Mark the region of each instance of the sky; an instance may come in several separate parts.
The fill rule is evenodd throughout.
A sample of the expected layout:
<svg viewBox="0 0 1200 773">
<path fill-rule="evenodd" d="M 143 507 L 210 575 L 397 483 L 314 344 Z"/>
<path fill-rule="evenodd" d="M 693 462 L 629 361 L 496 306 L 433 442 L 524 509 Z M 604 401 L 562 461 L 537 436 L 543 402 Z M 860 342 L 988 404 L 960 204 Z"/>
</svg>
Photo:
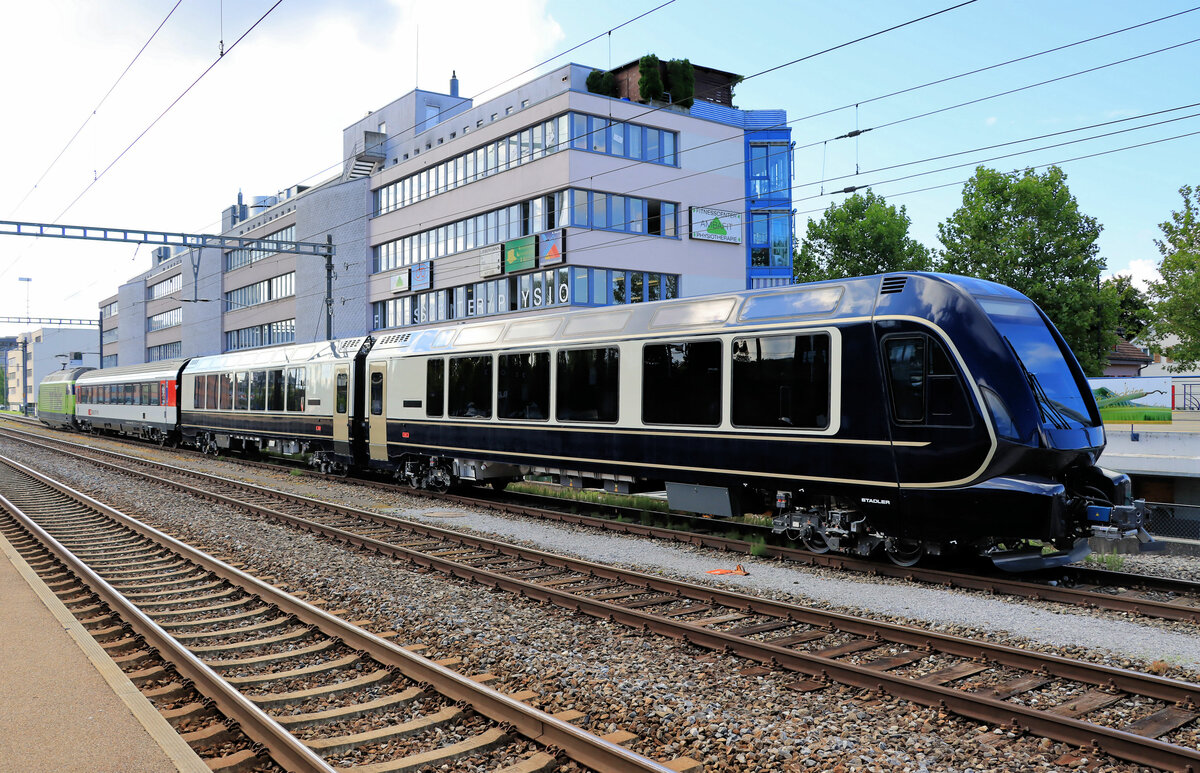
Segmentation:
<svg viewBox="0 0 1200 773">
<path fill-rule="evenodd" d="M 793 189 L 797 236 L 850 186 L 868 187 L 907 211 L 914 239 L 937 249 L 938 227 L 962 202 L 962 184 L 979 163 L 1005 171 L 1060 162 L 1080 209 L 1104 226 L 1098 243 L 1109 273 L 1131 273 L 1139 282 L 1156 275 L 1158 225 L 1181 207 L 1180 186 L 1200 184 L 1200 133 L 1200 116 L 1200 96 L 1195 89 L 1200 53 L 1200 12 L 1189 0 L 1136 3 L 1094 0 L 979 0 L 875 36 L 881 31 L 954 6 L 953 0 L 823 2 L 788 0 L 733 4 L 694 0 L 581 3 L 576 0 L 462 0 L 452 3 L 392 0 L 48 0 L 0 4 L 0 69 L 7 105 L 0 126 L 0 220 L 214 233 L 240 189 L 248 198 L 326 179 L 341 170 L 341 129 L 416 87 L 445 92 L 454 70 L 463 95 L 488 98 L 568 61 L 606 69 L 651 53 L 742 74 L 733 102 L 743 109 L 786 109 L 796 147 Z M 95 318 L 98 302 L 151 265 L 151 246 L 0 236 L 0 315 Z M 887 98 L 880 97 L 1173 14 L 1175 18 Z M 30 328 L 0 323 L 0 336 Z M 834 139 L 856 129 L 867 130 L 856 138 Z"/>
</svg>

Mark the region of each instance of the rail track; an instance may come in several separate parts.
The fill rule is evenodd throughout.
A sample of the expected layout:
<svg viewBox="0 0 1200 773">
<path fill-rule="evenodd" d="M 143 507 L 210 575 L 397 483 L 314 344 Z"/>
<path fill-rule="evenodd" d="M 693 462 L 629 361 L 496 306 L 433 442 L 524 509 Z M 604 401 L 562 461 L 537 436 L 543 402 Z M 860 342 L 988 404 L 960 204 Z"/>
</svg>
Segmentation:
<svg viewBox="0 0 1200 773">
<path fill-rule="evenodd" d="M 167 706 L 165 714 L 215 771 L 259 769 L 266 758 L 286 770 L 381 773 L 452 764 L 455 768 L 523 773 L 561 768 L 632 771 L 683 771 L 697 765 L 684 757 L 662 765 L 620 746 L 635 736 L 621 732 L 602 739 L 569 723 L 575 716 L 551 716 L 524 703 L 532 695 L 505 695 L 486 686 L 498 678 L 489 674 L 463 675 L 452 670 L 455 660 L 432 662 L 229 566 L 6 457 L 0 458 L 0 530 L 68 603 L 150 696 Z"/>
<path fill-rule="evenodd" d="M 146 475 L 193 494 L 250 511 L 335 540 L 570 609 L 758 661 L 766 671 L 785 670 L 800 675 L 790 686 L 799 691 L 819 690 L 835 682 L 883 692 L 925 705 L 938 706 L 963 716 L 1084 747 L 1094 747 L 1121 759 L 1167 769 L 1200 771 L 1200 685 L 1146 674 L 763 599 L 564 557 L 208 475 L 158 467 Z M 110 468 L 124 472 L 147 463 L 128 458 Z"/>
<path fill-rule="evenodd" d="M 818 554 L 802 549 L 727 537 L 716 533 L 680 530 L 651 523 L 663 515 L 613 507 L 602 508 L 622 518 L 573 512 L 546 504 L 543 498 L 448 493 L 440 494 L 373 480 L 356 479 L 354 483 L 471 507 L 485 507 L 509 514 L 540 518 L 706 547 L 717 550 L 774 557 L 802 564 L 873 576 L 881 576 L 942 587 L 983 592 L 1167 620 L 1200 623 L 1200 582 L 1074 566 L 1065 567 L 1030 577 L 991 571 L 957 571 L 931 566 L 904 566 L 836 553 Z M 54 435 L 7 430 L 1 433 L 24 441 L 32 437 L 93 453 L 151 464 L 157 463 L 84 444 L 70 442 Z M 239 463 L 274 470 L 281 469 L 280 465 L 239 459 Z M 755 530 L 752 526 L 728 524 L 728 529 Z"/>
</svg>

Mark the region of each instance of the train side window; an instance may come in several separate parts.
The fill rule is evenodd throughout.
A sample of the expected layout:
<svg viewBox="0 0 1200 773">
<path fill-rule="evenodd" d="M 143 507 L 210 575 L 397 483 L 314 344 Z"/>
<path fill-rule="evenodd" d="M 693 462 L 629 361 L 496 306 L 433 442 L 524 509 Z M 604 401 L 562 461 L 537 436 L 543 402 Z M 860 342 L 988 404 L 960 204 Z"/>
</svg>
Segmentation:
<svg viewBox="0 0 1200 773">
<path fill-rule="evenodd" d="M 266 371 L 255 371 L 250 373 L 250 410 L 255 411 L 261 411 L 266 409 Z"/>
<path fill-rule="evenodd" d="M 371 401 L 371 406 L 370 410 L 373 415 L 382 415 L 383 409 L 383 395 L 384 377 L 382 372 L 377 371 L 371 373 L 370 381 Z"/>
<path fill-rule="evenodd" d="M 149 404 L 152 406 L 156 406 L 160 405 L 159 382 L 150 382 L 145 385 L 149 396 Z"/>
<path fill-rule="evenodd" d="M 134 386 L 133 384 L 124 384 L 124 405 L 131 405 L 136 404 Z"/>
<path fill-rule="evenodd" d="M 214 410 L 218 409 L 219 403 L 219 380 L 217 374 L 210 374 L 205 377 L 207 381 L 206 388 L 206 409 L 210 410 Z"/>
<path fill-rule="evenodd" d="M 897 422 L 944 426 L 970 426 L 973 420 L 962 382 L 946 350 L 938 340 L 926 335 L 886 337 L 883 344 L 889 372 L 893 415 Z"/>
<path fill-rule="evenodd" d="M 458 357 L 450 359 L 448 393 L 448 411 L 450 416 L 455 417 L 490 418 L 492 413 L 492 356 L 483 356 Z"/>
<path fill-rule="evenodd" d="M 444 413 L 445 361 L 439 358 L 427 360 L 426 399 L 426 412 L 428 417 L 442 417 Z"/>
<path fill-rule="evenodd" d="M 335 411 L 340 414 L 347 414 L 348 400 L 348 384 L 349 378 L 347 373 L 339 372 L 336 376 L 335 407 Z"/>
<path fill-rule="evenodd" d="M 925 419 L 925 401 L 926 379 L 925 348 L 926 336 L 890 337 L 884 341 L 884 346 L 891 389 L 893 416 L 897 422 L 918 423 Z"/>
<path fill-rule="evenodd" d="M 649 424 L 661 424 L 714 426 L 721 423 L 721 343 L 717 341 L 702 341 L 655 344 L 648 344 L 643 347 L 642 410 L 642 422 Z"/>
<path fill-rule="evenodd" d="M 224 410 L 231 410 L 233 406 L 233 379 L 231 374 L 227 373 L 223 373 L 218 376 L 219 392 L 219 409 Z"/>
<path fill-rule="evenodd" d="M 249 406 L 248 383 L 249 381 L 247 372 L 239 372 L 235 374 L 234 383 L 235 392 L 234 395 L 234 409 L 242 411 L 247 410 Z"/>
<path fill-rule="evenodd" d="M 153 385 L 149 382 L 141 384 L 141 405 L 146 406 L 152 405 L 152 393 L 156 394 L 156 390 L 152 389 Z"/>
<path fill-rule="evenodd" d="M 560 421 L 587 421 L 615 423 L 618 419 L 619 369 L 619 350 L 615 347 L 593 349 L 565 350 L 558 352 L 556 371 L 556 418 Z"/>
<path fill-rule="evenodd" d="M 497 412 L 500 418 L 544 420 L 548 418 L 550 387 L 550 361 L 548 352 L 531 352 L 499 356 Z"/>
<path fill-rule="evenodd" d="M 267 411 L 283 411 L 285 406 L 284 403 L 285 385 L 284 378 L 284 373 L 282 369 L 268 371 Z"/>
<path fill-rule="evenodd" d="M 206 396 L 205 394 L 206 380 L 204 376 L 196 376 L 193 382 L 193 408 L 197 410 L 204 410 L 206 403 Z"/>
<path fill-rule="evenodd" d="M 972 426 L 973 420 L 970 405 L 966 397 L 963 381 L 958 375 L 944 347 L 935 339 L 929 338 L 928 395 L 929 424 L 948 426 Z"/>
<path fill-rule="evenodd" d="M 305 368 L 289 368 L 287 372 L 287 402 L 286 411 L 303 412 L 305 408 L 306 387 L 305 378 Z"/>
<path fill-rule="evenodd" d="M 731 421 L 736 426 L 778 428 L 826 429 L 830 421 L 830 355 L 831 339 L 827 333 L 799 335 L 781 335 L 734 339 L 731 356 Z"/>
</svg>

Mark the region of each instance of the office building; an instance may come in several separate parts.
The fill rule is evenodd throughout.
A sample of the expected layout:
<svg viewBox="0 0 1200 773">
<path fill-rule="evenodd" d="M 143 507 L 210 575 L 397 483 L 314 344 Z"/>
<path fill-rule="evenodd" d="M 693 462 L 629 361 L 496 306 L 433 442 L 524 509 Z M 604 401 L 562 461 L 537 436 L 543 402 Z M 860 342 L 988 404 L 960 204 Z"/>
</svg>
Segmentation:
<svg viewBox="0 0 1200 773">
<path fill-rule="evenodd" d="M 238 202 L 224 212 L 222 235 L 263 241 L 244 248 L 156 252 L 154 268 L 126 283 L 101 305 L 105 366 L 373 333 L 430 324 L 576 307 L 634 303 L 789 283 L 792 269 L 791 140 L 784 110 L 747 111 L 732 107 L 733 73 L 695 67 L 695 97 L 686 108 L 666 94 L 648 103 L 635 102 L 638 61 L 613 70 L 616 97 L 591 92 L 587 85 L 594 68 L 568 64 L 479 104 L 460 95 L 454 78 L 447 94 L 415 89 L 344 129 L 342 173 L 320 184 Z M 326 242 L 330 238 L 336 250 L 330 277 L 321 256 L 277 253 L 269 241 Z"/>
</svg>

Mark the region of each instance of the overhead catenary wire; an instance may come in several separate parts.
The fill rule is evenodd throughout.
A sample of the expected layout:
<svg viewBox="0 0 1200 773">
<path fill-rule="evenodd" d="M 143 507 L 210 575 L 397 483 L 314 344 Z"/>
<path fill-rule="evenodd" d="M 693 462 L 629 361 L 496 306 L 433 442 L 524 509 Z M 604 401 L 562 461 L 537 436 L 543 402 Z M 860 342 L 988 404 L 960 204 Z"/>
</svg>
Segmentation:
<svg viewBox="0 0 1200 773">
<path fill-rule="evenodd" d="M 1158 49 L 1122 59 L 1117 62 L 1111 62 L 1100 66 L 1078 71 L 1051 79 L 1045 80 L 1000 92 L 980 98 L 960 103 L 895 121 L 891 124 L 897 124 L 981 102 L 987 99 L 992 99 L 1077 76 L 1093 72 L 1117 64 L 1121 64 L 1168 51 L 1173 50 L 1185 45 L 1189 45 L 1200 42 L 1200 38 Z M 447 213 L 440 213 L 438 219 L 431 224 L 424 221 L 416 224 L 416 228 L 436 227 L 436 223 L 452 222 L 456 218 L 466 215 L 472 212 L 481 211 L 493 206 L 499 206 L 509 200 L 505 198 L 481 204 L 469 210 L 460 210 Z M 645 161 L 633 161 L 607 170 L 589 172 L 586 178 L 590 185 L 594 179 L 637 166 Z M 530 195 L 543 195 L 555 192 L 564 188 L 582 184 L 585 178 L 581 177 L 551 186 L 539 191 L 530 192 Z M 685 149 L 676 152 L 680 155 L 727 142 L 735 141 L 742 142 L 742 136 L 734 136 L 715 140 Z M 724 169 L 744 165 L 744 159 L 729 164 L 708 168 L 679 177 L 673 179 L 673 182 Z M 827 141 L 857 136 L 863 132 L 856 131 L 826 140 L 820 140 L 796 146 L 796 151 L 818 145 L 826 146 Z M 924 84 L 895 92 L 893 94 L 907 93 L 917 88 L 944 82 L 956 76 L 949 78 L 943 78 Z M 1114 32 L 1050 49 L 1047 51 L 1058 51 L 1064 48 L 1108 36 Z M 768 128 L 776 128 L 801 122 L 824 112 L 784 122 Z M 654 184 L 631 189 L 623 189 L 621 193 L 631 193 L 654 187 Z M 373 216 L 372 214 L 358 216 L 339 225 L 345 225 L 355 221 Z M 1007 61 L 1008 63 L 1025 60 L 1038 54 L 1034 54 Z M 570 140 L 559 142 L 559 147 L 570 147 Z M 1147 22 L 1124 29 L 1134 29 L 1154 22 Z M 592 135 L 595 131 L 587 131 L 582 138 Z M 851 103 L 839 109 L 854 107 L 856 103 Z M 874 101 L 880 98 L 873 98 L 863 102 Z M 1155 21 L 1172 18 L 1169 16 Z M 823 165 L 822 178 L 825 177 Z M 1034 138 L 1028 138 L 1023 141 L 1028 141 Z M 476 180 L 485 178 L 476 177 Z M 384 235 L 390 232 L 375 235 Z M 978 72 L 978 69 L 970 72 Z M 661 157 L 653 160 L 661 160 Z"/>
<path fill-rule="evenodd" d="M 1102 36 L 1098 36 L 1091 38 L 1087 38 L 1088 41 L 1094 40 L 1098 37 L 1104 37 L 1110 35 L 1114 35 L 1123 30 L 1119 30 L 1117 31 L 1111 32 Z M 1147 22 L 1140 25 L 1134 25 L 1134 28 L 1125 28 L 1128 29 L 1134 29 L 1138 26 L 1140 26 L 1153 23 L 1154 22 Z M 650 112 L 654 112 L 654 110 L 647 110 L 647 112 L 641 114 L 643 115 Z M 1027 58 L 1021 58 L 1017 60 L 1008 60 L 1011 61 L 1019 61 Z M 867 102 L 873 100 L 864 100 L 859 102 L 862 103 Z M 692 149 L 681 150 L 680 152 L 684 152 Z M 1078 44 L 1086 41 L 1081 41 L 1077 43 L 1071 43 L 1074 44 Z M 945 78 L 939 81 L 944 83 Z M 1186 13 L 1190 11 L 1184 11 L 1179 13 Z M 1178 14 L 1172 14 L 1172 16 L 1178 16 Z M 914 86 L 914 88 L 920 88 L 920 86 Z M 556 191 L 559 187 L 563 186 L 556 186 Z M 900 94 L 900 92 L 896 92 L 896 94 Z M 822 178 L 824 178 L 824 174 L 822 174 Z M 566 185 L 570 185 L 569 181 Z M 1162 17 L 1165 18 L 1171 18 L 1169 17 Z M 882 97 L 875 97 L 877 98 L 883 98 Z M 999 64 L 994 66 L 1000 66 Z M 658 107 L 653 109 L 659 109 Z M 797 120 L 803 120 L 802 118 Z M 1058 50 L 1056 49 L 1050 49 L 1053 50 Z M 979 72 L 977 71 L 971 71 L 974 72 Z M 761 73 L 755 73 L 758 74 L 763 74 Z M 963 74 L 968 74 L 966 73 L 960 73 Z M 954 76 L 957 77 L 962 77 L 960 76 Z M 969 152 L 967 151 L 961 151 L 964 152 Z M 965 3 L 961 5 L 966 5 Z M 937 81 L 933 83 L 938 83 Z M 1078 129 L 1074 131 L 1079 131 Z M 1057 49 L 1061 49 L 1061 47 Z M 629 165 L 632 166 L 632 164 Z M 954 6 L 957 7 L 959 6 Z M 1156 21 L 1157 23 L 1157 18 Z M 905 91 L 900 91 L 903 92 Z"/>
<path fill-rule="evenodd" d="M 51 222 L 56 222 L 64 216 L 93 187 L 174 107 L 218 64 L 230 53 L 280 5 L 284 0 L 277 0 L 221 54 L 211 63 L 147 126 L 82 190 Z"/>
<path fill-rule="evenodd" d="M 16 214 L 74 142 L 135 64 L 183 1 L 178 0 L 158 25 L 125 68 L 88 114 L 82 123 L 18 203 L 9 218 L 14 220 Z"/>
<path fill-rule="evenodd" d="M 1132 128 L 1021 151 L 1014 153 L 966 162 L 959 164 L 854 186 L 850 192 L 880 185 L 884 185 L 966 167 L 973 166 L 1004 158 L 1009 158 L 1043 150 L 1067 146 L 1092 140 L 1147 128 L 1190 118 L 1200 117 L 1200 113 L 1159 122 L 1145 126 Z M 1028 167 L 1036 169 L 1065 164 L 1146 147 L 1162 143 L 1200 135 L 1200 130 L 1125 146 L 1067 158 Z M 613 238 L 582 247 L 575 247 L 570 251 L 573 256 L 618 247 L 624 244 L 646 238 L 646 234 L 633 234 L 613 232 Z M 436 259 L 448 268 L 457 263 L 474 261 L 476 257 L 473 249 Z M 953 182 L 940 184 L 906 192 L 904 195 L 963 184 L 967 180 L 958 180 Z M 369 277 L 363 281 L 340 285 L 338 290 L 343 291 L 369 285 L 371 281 Z M 836 191 L 825 194 L 818 194 L 793 200 L 793 203 L 842 194 L 846 191 Z M 695 205 L 703 207 L 717 207 L 742 199 L 738 198 Z M 791 187 L 793 190 L 822 182 L 818 180 L 805 182 Z M 936 160 L 946 156 L 939 156 L 906 163 L 908 165 Z M 287 256 L 282 255 L 265 260 L 273 261 L 269 265 L 287 260 Z M 1092 127 L 1081 127 L 1054 134 L 1070 133 Z M 1175 110 L 1200 106 L 1200 102 L 1195 104 L 1171 109 Z M 952 155 L 989 149 L 990 146 Z M 1166 110 L 1146 115 L 1154 115 L 1171 111 Z M 1030 141 L 1039 138 L 1035 137 L 1021 141 Z M 824 211 L 823 208 L 810 211 Z M 837 177 L 829 179 L 842 179 Z"/>
</svg>

